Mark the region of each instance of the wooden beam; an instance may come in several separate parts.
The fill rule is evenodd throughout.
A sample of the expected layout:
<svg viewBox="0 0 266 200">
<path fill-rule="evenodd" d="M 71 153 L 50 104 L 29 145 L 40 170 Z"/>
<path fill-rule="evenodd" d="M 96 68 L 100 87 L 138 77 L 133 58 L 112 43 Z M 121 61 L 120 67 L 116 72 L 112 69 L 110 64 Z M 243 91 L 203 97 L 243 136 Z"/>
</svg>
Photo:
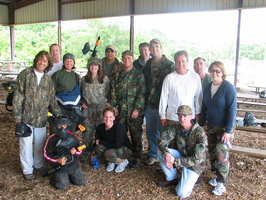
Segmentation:
<svg viewBox="0 0 266 200">
<path fill-rule="evenodd" d="M 15 10 L 21 8 L 34 4 L 45 0 L 23 0 L 25 1 L 20 1 L 10 4 L 10 6 L 12 6 Z"/>
<path fill-rule="evenodd" d="M 237 130 L 251 132 L 263 133 L 266 134 L 266 128 L 262 127 L 247 126 L 237 126 L 236 129 Z"/>
<path fill-rule="evenodd" d="M 250 155 L 254 156 L 263 157 L 261 158 L 266 158 L 266 150 L 262 150 L 258 149 L 250 148 L 238 146 L 233 145 L 232 149 L 230 149 L 230 152 L 241 153 Z"/>
<path fill-rule="evenodd" d="M 67 1 L 62 1 L 61 4 L 70 4 L 83 2 L 92 1 L 97 1 L 95 0 L 71 0 Z"/>
</svg>

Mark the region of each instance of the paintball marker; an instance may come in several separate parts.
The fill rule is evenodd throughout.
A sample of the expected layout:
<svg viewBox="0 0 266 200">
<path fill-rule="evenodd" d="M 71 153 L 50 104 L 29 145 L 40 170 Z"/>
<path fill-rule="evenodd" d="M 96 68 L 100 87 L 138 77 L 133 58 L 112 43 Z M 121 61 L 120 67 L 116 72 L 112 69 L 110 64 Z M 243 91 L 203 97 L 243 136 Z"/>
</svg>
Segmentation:
<svg viewBox="0 0 266 200">
<path fill-rule="evenodd" d="M 99 36 L 95 44 L 95 46 L 93 50 L 91 49 L 90 48 L 90 43 L 89 42 L 85 43 L 84 48 L 83 47 L 82 52 L 84 55 L 90 51 L 92 52 L 91 58 L 92 57 L 96 57 L 97 49 L 96 51 L 97 46 L 100 46 L 100 36 Z"/>
<path fill-rule="evenodd" d="M 86 128 L 80 124 L 79 123 L 78 128 L 81 130 L 79 131 L 83 131 L 82 132 L 86 130 Z M 48 112 L 47 115 L 47 117 L 56 118 L 51 112 Z M 76 122 L 75 118 L 74 120 L 73 117 L 69 117 L 69 118 L 73 124 L 73 122 Z M 82 118 L 83 118 L 83 115 L 82 117 L 80 113 L 79 115 L 77 114 L 77 115 Z M 74 112 L 76 113 L 78 112 Z"/>
<path fill-rule="evenodd" d="M 13 104 L 13 100 L 14 92 L 15 84 L 11 82 L 4 82 L 3 84 L 2 82 L 2 87 L 6 90 L 8 91 L 8 95 L 6 99 L 6 103 L 5 104 L 6 110 L 11 112 L 13 110 L 12 108 Z"/>
<path fill-rule="evenodd" d="M 58 166 L 54 168 L 53 168 L 50 170 L 43 173 L 42 172 L 42 177 L 44 177 L 48 176 L 53 173 L 57 171 L 66 165 L 64 164 Z M 76 149 L 79 151 L 80 151 L 86 148 L 86 145 L 80 145 L 82 146 L 78 146 Z"/>
</svg>

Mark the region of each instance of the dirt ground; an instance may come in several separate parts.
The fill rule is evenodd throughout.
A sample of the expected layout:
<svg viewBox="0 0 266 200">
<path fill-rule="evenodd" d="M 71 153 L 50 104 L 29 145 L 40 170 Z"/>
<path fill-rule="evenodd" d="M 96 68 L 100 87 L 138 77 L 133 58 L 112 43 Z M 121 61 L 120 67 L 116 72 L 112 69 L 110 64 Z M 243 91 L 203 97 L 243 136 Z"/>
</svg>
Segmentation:
<svg viewBox="0 0 266 200">
<path fill-rule="evenodd" d="M 67 191 L 60 191 L 53 188 L 49 183 L 50 177 L 41 177 L 40 173 L 35 173 L 37 179 L 33 181 L 28 181 L 24 179 L 21 171 L 19 159 L 19 146 L 18 139 L 14 135 L 14 123 L 10 112 L 6 111 L 3 105 L 0 105 L 0 150 L 1 154 L 0 159 L 0 199 L 7 200 L 13 199 L 18 200 L 26 200 L 63 199 L 77 200 L 96 199 L 132 199 L 136 200 L 141 199 L 179 199 L 175 194 L 174 185 L 167 188 L 160 188 L 155 185 L 159 181 L 164 180 L 164 175 L 157 171 L 159 165 L 149 166 L 145 166 L 144 162 L 146 158 L 147 148 L 146 135 L 145 137 L 145 146 L 144 153 L 141 165 L 139 171 L 133 171 L 127 168 L 124 173 L 116 174 L 113 172 L 109 173 L 105 170 L 106 166 L 101 162 L 101 168 L 97 170 L 92 168 L 91 163 L 82 163 L 81 166 L 88 178 L 88 185 L 79 187 L 71 185 Z M 211 177 L 210 166 L 207 161 L 207 168 L 203 174 L 203 182 L 195 186 L 192 194 L 188 199 L 206 200 L 211 199 L 243 199 L 266 200 L 266 159 L 250 156 L 243 154 L 231 153 L 230 158 L 231 166 L 229 178 L 227 185 L 227 191 L 221 197 L 217 197 L 211 194 L 213 187 L 206 184 Z M 237 131 L 235 135 L 234 145 L 266 150 L 266 135 L 261 133 L 252 133 Z M 0 92 L 1 101 L 6 97 L 6 91 L 2 90 Z M 46 166 L 50 166 L 47 162 Z"/>
</svg>

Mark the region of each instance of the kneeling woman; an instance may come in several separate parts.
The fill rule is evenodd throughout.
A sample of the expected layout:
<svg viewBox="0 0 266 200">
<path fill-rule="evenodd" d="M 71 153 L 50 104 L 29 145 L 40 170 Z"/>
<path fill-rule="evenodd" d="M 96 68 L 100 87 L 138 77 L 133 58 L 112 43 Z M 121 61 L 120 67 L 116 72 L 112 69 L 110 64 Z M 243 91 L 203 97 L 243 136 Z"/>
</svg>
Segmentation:
<svg viewBox="0 0 266 200">
<path fill-rule="evenodd" d="M 131 148 L 131 144 L 121 124 L 115 121 L 115 109 L 111 106 L 107 106 L 103 111 L 103 119 L 104 123 L 97 126 L 95 137 L 96 139 L 96 153 L 98 157 L 104 154 L 105 159 L 108 161 L 108 165 L 106 169 L 109 173 L 115 169 L 116 174 L 124 171 L 129 162 L 128 159 L 132 154 Z"/>
</svg>

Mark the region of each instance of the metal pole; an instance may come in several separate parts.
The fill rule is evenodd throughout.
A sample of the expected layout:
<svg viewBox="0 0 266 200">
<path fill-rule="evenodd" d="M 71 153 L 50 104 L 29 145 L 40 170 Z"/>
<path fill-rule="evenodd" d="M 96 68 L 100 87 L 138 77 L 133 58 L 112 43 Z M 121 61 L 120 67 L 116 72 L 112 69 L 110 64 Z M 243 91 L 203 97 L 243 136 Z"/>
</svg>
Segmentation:
<svg viewBox="0 0 266 200">
<path fill-rule="evenodd" d="M 11 56 L 11 60 L 14 60 L 15 51 L 15 47 L 14 43 L 15 45 L 14 32 L 14 26 L 10 26 L 10 48 Z"/>
<path fill-rule="evenodd" d="M 241 17 L 242 11 L 243 10 L 239 9 L 238 18 L 238 26 L 237 35 L 236 48 L 235 63 L 235 68 L 234 83 L 235 88 L 237 85 L 237 81 L 238 69 L 239 57 L 239 53 L 240 39 L 240 35 L 241 21 Z"/>
<path fill-rule="evenodd" d="M 134 18 L 133 14 L 135 13 L 135 0 L 131 0 L 131 9 L 130 24 L 130 49 L 133 53 L 134 51 Z"/>
</svg>

